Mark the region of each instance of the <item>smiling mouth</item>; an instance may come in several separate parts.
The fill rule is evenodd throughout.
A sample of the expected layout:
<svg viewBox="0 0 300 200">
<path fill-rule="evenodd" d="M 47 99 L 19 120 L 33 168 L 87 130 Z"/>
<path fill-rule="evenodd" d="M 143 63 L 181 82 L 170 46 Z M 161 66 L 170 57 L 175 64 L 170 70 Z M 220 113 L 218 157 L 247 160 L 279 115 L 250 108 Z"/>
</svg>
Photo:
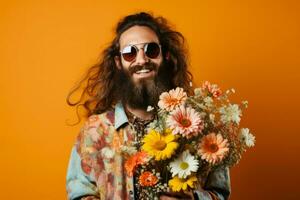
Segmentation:
<svg viewBox="0 0 300 200">
<path fill-rule="evenodd" d="M 151 69 L 143 69 L 139 70 L 133 73 L 133 77 L 137 79 L 144 79 L 153 78 L 155 75 L 155 70 Z"/>
<path fill-rule="evenodd" d="M 151 72 L 152 70 L 147 69 L 143 69 L 138 71 L 134 72 L 137 74 L 145 74 Z"/>
</svg>

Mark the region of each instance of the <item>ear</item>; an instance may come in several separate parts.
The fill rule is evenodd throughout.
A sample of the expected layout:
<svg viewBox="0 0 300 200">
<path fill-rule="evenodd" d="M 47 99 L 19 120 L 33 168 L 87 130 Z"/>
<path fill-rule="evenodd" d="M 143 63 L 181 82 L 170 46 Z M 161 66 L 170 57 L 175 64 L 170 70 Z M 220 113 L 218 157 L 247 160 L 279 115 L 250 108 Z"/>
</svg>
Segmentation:
<svg viewBox="0 0 300 200">
<path fill-rule="evenodd" d="M 121 69 L 121 63 L 120 56 L 115 56 L 114 58 L 115 64 L 118 69 Z"/>
</svg>

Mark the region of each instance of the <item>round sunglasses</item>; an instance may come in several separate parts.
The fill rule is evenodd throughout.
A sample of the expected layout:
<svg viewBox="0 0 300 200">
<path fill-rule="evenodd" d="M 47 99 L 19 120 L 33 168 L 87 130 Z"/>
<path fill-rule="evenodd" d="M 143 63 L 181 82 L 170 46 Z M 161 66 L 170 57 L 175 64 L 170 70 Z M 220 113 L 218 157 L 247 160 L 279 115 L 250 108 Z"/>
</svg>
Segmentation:
<svg viewBox="0 0 300 200">
<path fill-rule="evenodd" d="M 149 43 L 140 43 L 138 44 L 125 46 L 120 53 L 125 61 L 130 62 L 131 62 L 135 59 L 136 59 L 138 51 L 142 48 L 145 54 L 148 58 L 153 59 L 157 58 L 160 54 L 161 50 L 161 45 L 155 42 L 151 42 Z M 139 44 L 144 44 L 143 47 L 139 48 L 135 45 L 141 45 Z"/>
</svg>

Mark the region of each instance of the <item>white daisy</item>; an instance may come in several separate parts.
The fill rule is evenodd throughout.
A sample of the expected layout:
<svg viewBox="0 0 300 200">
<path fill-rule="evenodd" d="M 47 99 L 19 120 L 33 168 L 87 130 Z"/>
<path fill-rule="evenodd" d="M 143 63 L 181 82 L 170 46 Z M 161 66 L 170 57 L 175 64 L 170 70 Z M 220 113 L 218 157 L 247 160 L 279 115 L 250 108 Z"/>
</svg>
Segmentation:
<svg viewBox="0 0 300 200">
<path fill-rule="evenodd" d="M 197 159 L 195 159 L 195 157 L 190 154 L 188 150 L 186 150 L 178 158 L 172 162 L 170 164 L 171 169 L 172 177 L 175 177 L 177 174 L 179 178 L 185 178 L 191 174 L 192 172 L 196 172 L 198 169 L 199 163 Z"/>
<path fill-rule="evenodd" d="M 228 104 L 230 105 L 221 107 L 219 111 L 221 115 L 221 120 L 223 123 L 234 122 L 238 124 L 239 123 L 241 118 L 239 117 L 242 115 L 241 110 L 240 110 L 238 105 L 236 104 Z"/>
<path fill-rule="evenodd" d="M 255 144 L 255 136 L 250 133 L 248 128 L 242 128 L 240 131 L 240 139 L 244 142 L 247 147 L 253 147 Z"/>
</svg>

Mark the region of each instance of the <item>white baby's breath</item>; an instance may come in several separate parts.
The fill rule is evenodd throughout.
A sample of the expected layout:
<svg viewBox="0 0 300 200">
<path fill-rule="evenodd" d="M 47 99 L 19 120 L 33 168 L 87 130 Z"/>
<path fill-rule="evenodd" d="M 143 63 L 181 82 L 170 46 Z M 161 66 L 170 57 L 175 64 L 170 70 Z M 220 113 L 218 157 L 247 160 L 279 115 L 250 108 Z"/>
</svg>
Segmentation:
<svg viewBox="0 0 300 200">
<path fill-rule="evenodd" d="M 224 123 L 233 122 L 237 124 L 239 124 L 240 120 L 240 116 L 242 115 L 241 110 L 240 110 L 238 105 L 236 104 L 229 104 L 228 106 L 224 106 L 219 109 L 220 115 L 221 113 L 221 121 Z"/>
<path fill-rule="evenodd" d="M 203 99 L 203 100 L 206 106 L 209 107 L 209 108 L 213 106 L 213 98 L 210 97 L 208 96 Z"/>
<path fill-rule="evenodd" d="M 202 89 L 200 88 L 195 88 L 194 91 L 195 96 L 201 96 L 202 94 Z"/>
<path fill-rule="evenodd" d="M 209 118 L 214 124 L 215 116 L 214 114 L 209 114 Z"/>
<path fill-rule="evenodd" d="M 198 106 L 198 107 L 204 110 L 208 109 L 207 108 L 206 105 L 202 104 L 204 103 L 200 103 L 196 105 Z"/>
<path fill-rule="evenodd" d="M 199 115 L 201 119 L 204 119 L 207 114 L 206 112 L 199 112 Z"/>
</svg>

